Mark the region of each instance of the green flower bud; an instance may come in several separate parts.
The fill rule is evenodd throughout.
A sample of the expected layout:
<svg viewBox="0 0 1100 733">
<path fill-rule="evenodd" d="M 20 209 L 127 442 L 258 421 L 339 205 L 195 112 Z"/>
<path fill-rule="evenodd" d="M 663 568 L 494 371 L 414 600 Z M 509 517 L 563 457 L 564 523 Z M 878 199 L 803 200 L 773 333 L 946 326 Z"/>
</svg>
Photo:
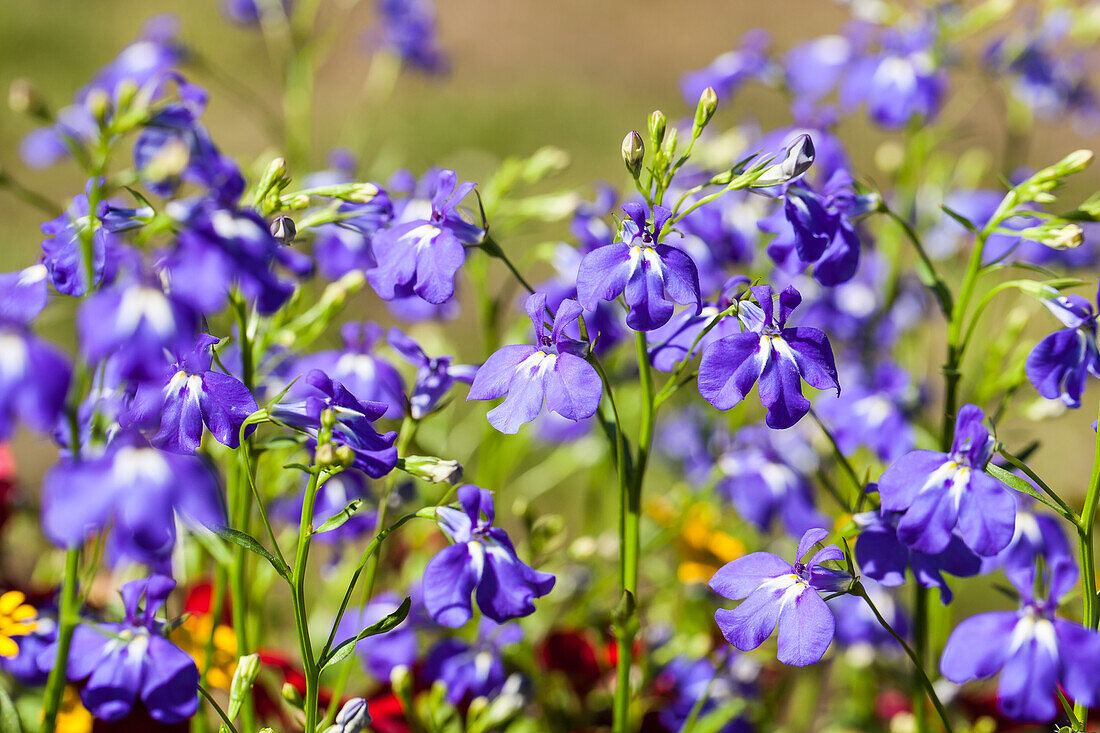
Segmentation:
<svg viewBox="0 0 1100 733">
<path fill-rule="evenodd" d="M 645 154 L 645 147 L 641 135 L 636 131 L 631 131 L 624 137 L 621 148 L 622 158 L 628 170 L 633 177 L 637 178 L 640 173 L 642 164 Z"/>
<path fill-rule="evenodd" d="M 330 408 L 325 408 L 320 415 L 320 421 L 322 428 L 331 431 L 336 422 L 336 414 L 334 410 Z"/>
<path fill-rule="evenodd" d="M 446 483 L 450 485 L 455 485 L 461 480 L 463 473 L 463 467 L 457 461 L 444 459 L 433 456 L 414 456 L 405 456 L 403 469 L 413 476 L 432 483 Z"/>
<path fill-rule="evenodd" d="M 335 461 L 337 465 L 346 468 L 350 467 L 355 462 L 355 453 L 348 445 L 338 445 L 335 450 Z"/>
<path fill-rule="evenodd" d="M 698 102 L 693 124 L 693 137 L 698 137 L 699 135 L 712 118 L 716 110 L 718 101 L 717 95 L 715 91 L 712 87 L 707 87 L 701 94 Z"/>
<path fill-rule="evenodd" d="M 131 105 L 139 92 L 139 88 L 133 80 L 125 79 L 118 86 L 115 93 L 117 102 L 117 108 L 121 111 L 127 110 Z"/>
<path fill-rule="evenodd" d="M 330 468 L 338 465 L 335 447 L 330 443 L 324 443 L 317 446 L 315 453 L 314 460 L 315 465 L 321 468 Z"/>
<path fill-rule="evenodd" d="M 658 148 L 663 140 L 665 135 L 667 123 L 667 116 L 660 110 L 654 110 L 650 115 L 648 120 L 650 139 L 654 148 Z"/>
<path fill-rule="evenodd" d="M 1053 223 L 1025 229 L 1020 232 L 1025 238 L 1038 242 L 1050 248 L 1059 250 L 1075 248 L 1082 245 L 1084 241 L 1084 232 L 1081 226 L 1075 223 L 1064 224 Z"/>
<path fill-rule="evenodd" d="M 235 720 L 239 714 L 245 699 L 251 690 L 261 668 L 261 663 L 259 655 L 254 653 L 242 657 L 238 660 L 237 667 L 232 679 L 227 714 L 230 720 Z"/>
<path fill-rule="evenodd" d="M 297 688 L 289 682 L 285 682 L 282 687 L 280 693 L 283 699 L 294 708 L 302 709 L 303 703 L 302 697 Z"/>
<path fill-rule="evenodd" d="M 111 99 L 108 93 L 101 89 L 94 89 L 88 93 L 85 101 L 85 105 L 93 117 L 101 127 L 105 125 L 111 110 Z"/>
</svg>

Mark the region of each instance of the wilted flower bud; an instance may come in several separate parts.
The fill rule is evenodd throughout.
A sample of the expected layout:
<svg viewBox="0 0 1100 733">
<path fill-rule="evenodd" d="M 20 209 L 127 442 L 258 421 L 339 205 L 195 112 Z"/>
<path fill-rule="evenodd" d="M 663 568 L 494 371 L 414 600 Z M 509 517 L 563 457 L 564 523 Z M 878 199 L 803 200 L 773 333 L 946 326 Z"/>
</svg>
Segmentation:
<svg viewBox="0 0 1100 733">
<path fill-rule="evenodd" d="M 763 173 L 752 185 L 756 187 L 766 187 L 788 182 L 804 174 L 813 164 L 815 157 L 815 150 L 812 140 L 808 134 L 801 134 L 786 149 L 783 160 L 779 163 L 768 167 Z"/>
<path fill-rule="evenodd" d="M 636 131 L 631 131 L 624 137 L 621 148 L 622 157 L 627 168 L 631 175 L 635 177 L 639 175 L 645 154 L 645 147 L 641 135 Z"/>
<path fill-rule="evenodd" d="M 700 96 L 695 114 L 693 126 L 693 137 L 697 137 L 713 116 L 716 110 L 718 101 L 717 95 L 715 91 L 712 87 L 708 87 L 703 90 Z"/>
<path fill-rule="evenodd" d="M 27 79 L 21 78 L 13 81 L 9 89 L 8 105 L 11 110 L 19 114 L 26 115 L 39 120 L 50 121 L 51 117 L 47 103 L 37 88 Z"/>
<path fill-rule="evenodd" d="M 446 483 L 454 486 L 461 480 L 463 473 L 463 467 L 456 460 L 447 460 L 432 456 L 414 456 L 404 458 L 404 470 L 411 475 L 431 483 Z"/>
<path fill-rule="evenodd" d="M 251 689 L 261 669 L 261 663 L 259 655 L 254 653 L 241 657 L 238 661 L 237 666 L 231 682 L 228 709 L 228 715 L 231 720 L 235 719 L 239 714 L 245 698 Z"/>
<path fill-rule="evenodd" d="M 272 236 L 286 244 L 294 240 L 296 233 L 296 227 L 294 222 L 289 216 L 278 216 L 272 223 L 270 229 Z"/>
<path fill-rule="evenodd" d="M 651 141 L 654 147 L 658 147 L 663 140 L 665 135 L 667 123 L 667 116 L 660 110 L 655 110 L 650 114 L 648 123 Z"/>
</svg>

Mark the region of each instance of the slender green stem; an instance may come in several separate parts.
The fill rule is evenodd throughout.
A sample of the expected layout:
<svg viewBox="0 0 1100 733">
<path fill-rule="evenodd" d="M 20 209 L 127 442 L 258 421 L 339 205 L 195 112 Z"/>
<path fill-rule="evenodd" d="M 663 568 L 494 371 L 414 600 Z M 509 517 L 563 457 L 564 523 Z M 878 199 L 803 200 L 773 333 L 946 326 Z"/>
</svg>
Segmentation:
<svg viewBox="0 0 1100 733">
<path fill-rule="evenodd" d="M 227 572 L 224 566 L 219 563 L 215 562 L 215 572 L 213 584 L 211 602 L 209 610 L 212 621 L 210 637 L 204 642 L 204 662 L 200 671 L 199 686 L 205 686 L 213 663 L 215 648 L 214 639 L 216 630 L 222 617 L 225 601 L 225 592 L 228 579 Z M 191 722 L 191 733 L 204 733 L 205 727 L 203 717 L 195 715 Z"/>
<path fill-rule="evenodd" d="M 300 521 L 297 547 L 292 579 L 292 589 L 295 624 L 303 666 L 306 688 L 303 707 L 305 715 L 305 732 L 312 733 L 316 730 L 318 713 L 319 675 L 309 633 L 307 611 L 305 601 L 305 584 L 312 531 L 312 521 L 319 484 L 321 468 L 315 465 L 311 470 L 305 493 Z"/>
<path fill-rule="evenodd" d="M 233 733 L 238 733 L 237 728 L 222 709 L 201 683 L 198 688 L 199 693 L 215 710 L 223 722 L 225 728 Z"/>
<path fill-rule="evenodd" d="M 17 199 L 37 209 L 44 214 L 52 218 L 59 216 L 64 210 L 45 195 L 27 187 L 4 170 L 0 169 L 0 188 L 6 189 Z"/>
<path fill-rule="evenodd" d="M 851 592 L 864 600 L 880 624 L 903 648 L 913 663 L 917 674 L 925 691 L 938 713 L 946 733 L 953 733 L 953 728 L 946 711 L 936 692 L 934 687 L 924 670 L 924 666 L 918 654 L 892 627 L 881 614 L 861 585 L 857 583 Z"/>
<path fill-rule="evenodd" d="M 936 297 L 942 312 L 949 320 L 952 316 L 953 306 L 951 300 L 951 296 L 945 282 L 939 274 L 916 233 L 909 222 L 882 203 L 881 211 L 885 214 L 901 228 L 917 253 L 923 270 L 927 285 Z"/>
<path fill-rule="evenodd" d="M 52 733 L 55 729 L 57 715 L 60 709 L 63 693 L 67 680 L 66 667 L 73 633 L 78 622 L 77 578 L 79 573 L 80 548 L 67 550 L 64 575 L 61 591 L 58 618 L 58 646 L 54 665 L 48 676 L 44 699 L 43 721 L 39 729 L 40 733 Z"/>
<path fill-rule="evenodd" d="M 809 413 L 827 439 L 838 461 L 855 488 L 857 499 L 863 492 L 863 485 L 849 460 L 841 450 L 835 436 L 811 407 Z M 847 501 L 842 504 L 848 513 L 852 513 L 852 502 Z"/>
<path fill-rule="evenodd" d="M 1081 520 L 1067 503 L 1052 489 L 1021 459 L 1001 447 L 999 453 L 1013 466 L 1024 473 L 1030 479 L 1056 503 L 1061 510 L 1062 517 L 1076 526 Z"/>
<path fill-rule="evenodd" d="M 520 285 L 524 287 L 529 293 L 533 294 L 536 292 L 532 285 L 526 280 L 497 242 L 487 233 L 480 247 L 491 257 L 501 260 Z"/>
<path fill-rule="evenodd" d="M 1100 433 L 1098 433 L 1095 442 L 1093 464 L 1087 493 L 1078 524 L 1078 533 L 1082 570 L 1083 602 L 1083 623 L 1088 628 L 1097 629 L 1100 622 L 1097 605 L 1096 565 L 1094 547 L 1094 532 L 1097 508 L 1100 503 Z M 1078 703 L 1074 707 L 1077 719 L 1084 722 L 1088 719 L 1088 707 Z"/>
</svg>

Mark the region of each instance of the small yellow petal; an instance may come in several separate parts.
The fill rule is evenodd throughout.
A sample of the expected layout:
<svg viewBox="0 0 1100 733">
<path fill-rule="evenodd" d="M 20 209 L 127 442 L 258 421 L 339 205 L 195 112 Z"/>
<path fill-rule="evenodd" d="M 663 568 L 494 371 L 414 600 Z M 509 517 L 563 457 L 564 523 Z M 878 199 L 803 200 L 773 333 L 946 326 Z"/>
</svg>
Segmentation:
<svg viewBox="0 0 1100 733">
<path fill-rule="evenodd" d="M 18 654 L 18 645 L 12 640 L 4 636 L 0 636 L 0 657 L 12 658 Z"/>
<path fill-rule="evenodd" d="M 22 623 L 13 625 L 4 632 L 6 636 L 19 636 L 26 635 L 34 631 L 36 627 L 36 625 L 33 621 L 29 623 Z"/>
<path fill-rule="evenodd" d="M 18 607 L 23 604 L 25 600 L 25 596 L 22 592 L 16 591 L 9 591 L 0 596 L 0 615 L 9 615 Z"/>
</svg>

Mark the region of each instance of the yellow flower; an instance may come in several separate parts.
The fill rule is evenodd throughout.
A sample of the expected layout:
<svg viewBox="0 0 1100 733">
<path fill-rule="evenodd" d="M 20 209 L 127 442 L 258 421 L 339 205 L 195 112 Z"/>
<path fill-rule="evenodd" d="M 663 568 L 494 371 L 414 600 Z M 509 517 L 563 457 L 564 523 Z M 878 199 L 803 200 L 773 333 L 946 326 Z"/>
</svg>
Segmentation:
<svg viewBox="0 0 1100 733">
<path fill-rule="evenodd" d="M 689 508 L 681 528 L 681 540 L 689 557 L 678 566 L 678 577 L 684 584 L 705 583 L 723 565 L 743 555 L 745 551 L 745 545 L 741 540 L 715 528 L 717 519 L 716 512 L 706 505 L 697 504 Z"/>
<path fill-rule="evenodd" d="M 56 733 L 91 733 L 93 725 L 93 718 L 89 711 L 84 708 L 75 689 L 67 686 L 64 691 L 61 709 L 59 710 L 56 720 Z"/>
<path fill-rule="evenodd" d="M 213 658 L 209 669 L 205 670 L 207 684 L 211 687 L 228 690 L 236 668 L 237 658 L 237 642 L 233 628 L 222 625 L 214 626 L 212 616 L 208 614 L 189 616 L 171 635 L 173 641 L 194 658 L 199 669 L 203 670 L 205 665 L 207 641 L 213 636 Z"/>
<path fill-rule="evenodd" d="M 34 619 L 36 612 L 32 606 L 24 604 L 25 595 L 18 591 L 10 591 L 0 596 L 0 657 L 14 657 L 18 652 L 18 646 L 12 638 L 29 634 L 37 627 Z"/>
</svg>

